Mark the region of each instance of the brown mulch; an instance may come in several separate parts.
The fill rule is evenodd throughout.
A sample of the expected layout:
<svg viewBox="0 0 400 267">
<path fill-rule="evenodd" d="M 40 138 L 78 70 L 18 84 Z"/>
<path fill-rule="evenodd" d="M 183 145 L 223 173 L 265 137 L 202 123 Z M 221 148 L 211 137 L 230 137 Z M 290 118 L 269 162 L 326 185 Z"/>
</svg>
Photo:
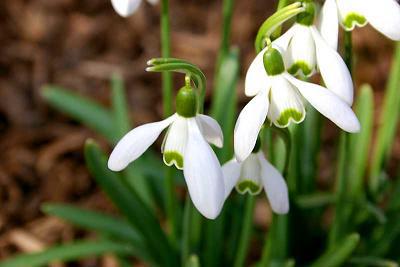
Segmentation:
<svg viewBox="0 0 400 267">
<path fill-rule="evenodd" d="M 41 87 L 46 84 L 56 84 L 94 98 L 105 105 L 109 104 L 109 78 L 112 72 L 120 72 L 126 80 L 132 119 L 138 124 L 159 118 L 162 111 L 160 93 L 160 75 L 144 72 L 148 58 L 159 57 L 159 6 L 150 6 L 144 1 L 137 13 L 127 19 L 120 18 L 114 13 L 108 0 L 15 0 L 0 2 L 0 152 L 0 260 L 18 252 L 37 251 L 56 242 L 64 242 L 90 234 L 77 230 L 70 225 L 57 219 L 43 215 L 39 206 L 46 201 L 73 203 L 90 208 L 114 212 L 113 207 L 98 189 L 89 175 L 84 164 L 82 148 L 85 139 L 93 136 L 102 141 L 95 134 L 48 107 L 40 96 Z M 208 96 L 212 87 L 214 65 L 220 39 L 221 17 L 221 1 L 205 0 L 171 0 L 173 56 L 186 59 L 200 66 L 206 74 L 208 81 Z M 376 106 L 380 106 L 389 69 L 393 44 L 369 27 L 356 31 L 353 44 L 357 52 L 356 84 L 369 83 L 375 88 Z M 241 50 L 242 74 L 238 89 L 242 104 L 248 100 L 243 95 L 243 76 L 254 55 L 253 40 L 259 25 L 273 10 L 273 1 L 257 0 L 237 0 L 233 24 L 232 43 Z M 330 150 L 335 132 L 327 131 L 324 142 Z M 101 261 L 102 266 L 115 266 L 114 258 L 106 255 Z M 400 142 L 397 138 L 393 163 L 400 158 Z M 93 259 L 82 262 L 82 266 L 100 266 Z M 180 76 L 176 81 L 177 89 L 184 83 Z M 328 162 L 332 155 L 327 154 L 322 157 Z"/>
</svg>

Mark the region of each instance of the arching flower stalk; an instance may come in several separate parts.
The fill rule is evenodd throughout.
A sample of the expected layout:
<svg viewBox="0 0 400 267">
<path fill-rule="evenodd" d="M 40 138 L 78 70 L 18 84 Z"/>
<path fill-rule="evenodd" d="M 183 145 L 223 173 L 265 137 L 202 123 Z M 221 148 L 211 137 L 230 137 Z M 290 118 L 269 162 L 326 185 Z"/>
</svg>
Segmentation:
<svg viewBox="0 0 400 267">
<path fill-rule="evenodd" d="M 377 30 L 389 38 L 396 41 L 400 40 L 400 4 L 394 0 L 326 0 L 322 8 L 319 20 L 320 28 L 321 33 L 325 40 L 330 44 L 332 48 L 337 49 L 339 24 L 347 31 L 351 31 L 356 27 L 363 27 L 369 23 Z"/>
<path fill-rule="evenodd" d="M 284 34 L 274 42 L 275 46 L 279 47 L 283 52 L 285 64 L 288 72 L 294 75 L 298 75 L 308 77 L 314 74 L 317 70 L 321 73 L 325 86 L 341 98 L 351 106 L 353 102 L 353 98 L 354 90 L 351 75 L 345 63 L 339 54 L 322 37 L 315 24 L 314 26 L 316 9 L 315 4 L 311 1 L 305 1 L 303 4 L 305 11 L 297 15 L 296 23 Z"/>
<path fill-rule="evenodd" d="M 262 52 L 258 54 L 247 72 L 245 84 L 245 92 L 247 96 L 254 96 L 252 100 L 242 110 L 236 123 L 234 137 L 234 144 L 236 159 L 240 162 L 244 161 L 251 153 L 255 145 L 259 132 L 267 117 L 270 122 L 276 126 L 282 128 L 288 127 L 292 122 L 299 123 L 303 121 L 306 114 L 303 101 L 306 100 L 317 110 L 323 115 L 329 119 L 342 129 L 348 132 L 358 132 L 360 128 L 359 122 L 350 105 L 332 92 L 321 86 L 311 83 L 302 81 L 297 79 L 287 72 L 285 70 L 283 59 L 278 47 L 268 46 Z"/>
<path fill-rule="evenodd" d="M 134 13 L 138 8 L 140 5 L 142 1 L 143 0 L 111 0 L 112 5 L 115 10 L 119 15 L 123 17 L 127 17 Z M 150 4 L 155 5 L 158 1 L 159 0 L 147 0 Z"/>
<path fill-rule="evenodd" d="M 267 197 L 274 212 L 280 214 L 286 214 L 289 210 L 289 201 L 287 185 L 284 179 L 277 169 L 270 164 L 265 157 L 260 145 L 259 140 L 252 152 L 243 162 L 239 162 L 234 158 L 223 165 L 222 170 L 224 175 L 225 193 L 225 198 L 227 198 L 235 186 L 236 191 L 242 194 L 258 195 L 262 190 L 264 188 Z"/>
<path fill-rule="evenodd" d="M 208 116 L 204 115 L 198 113 L 198 98 L 196 92 L 191 86 L 189 77 L 186 78 L 186 86 L 179 90 L 176 99 L 176 113 L 173 115 L 161 121 L 142 125 L 132 130 L 123 137 L 118 143 L 112 152 L 109 159 L 108 164 L 109 169 L 116 171 L 121 171 L 143 154 L 155 141 L 164 129 L 168 128 L 162 147 L 163 159 L 166 165 L 170 166 L 175 165 L 178 169 L 183 170 L 186 182 L 190 196 L 196 208 L 206 217 L 210 219 L 216 218 L 220 212 L 222 208 L 224 200 L 224 187 L 223 176 L 219 162 L 215 154 L 210 146 L 207 142 L 211 143 L 218 147 L 222 147 L 223 143 L 223 137 L 221 128 L 215 120 Z"/>
</svg>

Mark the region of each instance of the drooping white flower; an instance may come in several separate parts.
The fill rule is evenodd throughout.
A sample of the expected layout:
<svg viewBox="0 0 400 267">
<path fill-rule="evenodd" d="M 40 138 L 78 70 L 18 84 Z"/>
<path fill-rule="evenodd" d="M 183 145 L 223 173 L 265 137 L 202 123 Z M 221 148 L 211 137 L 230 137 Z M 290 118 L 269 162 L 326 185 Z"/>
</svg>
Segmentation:
<svg viewBox="0 0 400 267">
<path fill-rule="evenodd" d="M 345 63 L 339 54 L 337 53 L 336 48 L 332 48 L 323 38 L 314 24 L 315 6 L 313 3 L 304 3 L 306 11 L 298 15 L 297 22 L 282 36 L 273 42 L 275 46 L 279 47 L 283 52 L 285 64 L 288 72 L 294 75 L 310 76 L 318 70 L 320 72 L 326 87 L 340 97 L 351 106 L 353 103 L 353 98 L 354 90 L 351 75 Z"/>
<path fill-rule="evenodd" d="M 220 212 L 224 201 L 224 186 L 222 170 L 218 160 L 208 142 L 220 147 L 223 145 L 223 138 L 222 131 L 218 123 L 210 117 L 202 114 L 197 114 L 196 101 L 193 90 L 183 87 L 178 94 L 177 100 L 187 100 L 177 104 L 177 113 L 162 121 L 145 124 L 133 129 L 122 138 L 111 153 L 108 163 L 108 168 L 114 171 L 120 171 L 143 154 L 155 141 L 164 129 L 169 128 L 163 143 L 162 150 L 164 162 L 169 166 L 175 165 L 179 169 L 183 169 L 185 179 L 190 196 L 196 208 L 206 217 L 210 219 L 216 218 Z"/>
<path fill-rule="evenodd" d="M 396 41 L 400 41 L 400 4 L 394 0 L 326 0 L 322 8 L 319 20 L 321 34 L 328 43 L 335 49 L 337 48 L 338 38 L 338 27 L 339 22 L 345 30 L 349 31 L 353 30 L 356 26 L 362 27 L 369 23 L 377 30 L 389 38 Z"/>
<path fill-rule="evenodd" d="M 141 4 L 142 0 L 111 0 L 112 5 L 115 10 L 119 15 L 123 17 L 127 17 L 135 12 Z M 147 0 L 149 3 L 155 5 L 158 1 L 159 0 Z"/>
<path fill-rule="evenodd" d="M 245 160 L 252 152 L 257 140 L 258 134 L 267 117 L 275 126 L 283 128 L 288 126 L 291 122 L 298 123 L 302 122 L 305 117 L 305 108 L 303 103 L 305 99 L 317 110 L 323 115 L 329 119 L 342 129 L 348 132 L 358 132 L 360 128 L 359 122 L 350 105 L 332 92 L 321 86 L 311 83 L 302 81 L 295 78 L 290 74 L 286 72 L 281 54 L 276 48 L 268 47 L 259 53 L 249 68 L 246 76 L 245 87 L 245 92 L 247 96 L 254 96 L 252 100 L 247 104 L 241 112 L 236 123 L 234 135 L 234 146 L 236 159 L 241 162 Z"/>
<path fill-rule="evenodd" d="M 248 193 L 252 195 L 257 195 L 264 189 L 273 211 L 279 214 L 286 214 L 289 210 L 289 202 L 287 185 L 283 177 L 266 159 L 262 151 L 251 153 L 245 161 L 239 163 L 236 159 L 233 159 L 224 164 L 222 168 L 224 176 L 225 192 L 225 198 L 227 198 L 234 187 L 235 187 L 238 192 L 242 194 Z"/>
</svg>

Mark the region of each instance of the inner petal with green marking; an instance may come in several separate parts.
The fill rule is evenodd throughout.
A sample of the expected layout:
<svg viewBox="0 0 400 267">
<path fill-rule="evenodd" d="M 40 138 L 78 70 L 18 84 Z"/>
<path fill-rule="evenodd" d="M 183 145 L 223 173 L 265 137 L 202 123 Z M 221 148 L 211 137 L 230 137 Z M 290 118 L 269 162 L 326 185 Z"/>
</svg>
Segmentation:
<svg viewBox="0 0 400 267">
<path fill-rule="evenodd" d="M 179 152 L 175 151 L 165 151 L 163 155 L 163 159 L 165 164 L 169 166 L 175 165 L 175 167 L 181 170 L 183 169 L 183 163 L 184 165 L 183 156 Z"/>
<path fill-rule="evenodd" d="M 348 13 L 342 20 L 342 24 L 346 30 L 350 31 L 354 29 L 356 26 L 361 27 L 365 26 L 368 22 L 366 18 L 362 15 L 357 13 L 351 12 L 353 13 Z"/>
<path fill-rule="evenodd" d="M 248 193 L 252 195 L 256 195 L 260 193 L 262 189 L 262 187 L 258 184 L 253 181 L 254 180 L 248 179 L 242 179 L 236 186 L 236 190 L 241 194 L 243 194 Z"/>
<path fill-rule="evenodd" d="M 274 122 L 276 123 L 283 127 L 289 126 L 290 122 L 299 123 L 304 120 L 305 113 L 292 108 L 290 108 L 281 112 L 279 118 Z"/>
<path fill-rule="evenodd" d="M 293 75 L 297 75 L 299 74 L 304 76 L 308 76 L 312 75 L 313 71 L 313 67 L 308 64 L 307 62 L 303 61 L 298 61 L 291 65 L 291 66 L 288 70 L 289 73 Z"/>
</svg>

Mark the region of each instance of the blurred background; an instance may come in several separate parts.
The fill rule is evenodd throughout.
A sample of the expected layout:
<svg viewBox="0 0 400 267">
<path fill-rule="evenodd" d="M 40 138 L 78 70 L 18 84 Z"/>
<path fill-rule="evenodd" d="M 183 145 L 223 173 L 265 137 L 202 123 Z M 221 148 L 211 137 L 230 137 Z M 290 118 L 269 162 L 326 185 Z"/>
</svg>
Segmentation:
<svg viewBox="0 0 400 267">
<path fill-rule="evenodd" d="M 160 56 L 159 27 L 159 5 L 151 6 L 145 0 L 134 15 L 126 19 L 119 17 L 112 8 L 109 0 L 13 0 L 0 2 L 0 216 L 0 261 L 18 252 L 33 252 L 59 242 L 66 242 L 79 237 L 90 237 L 90 233 L 79 230 L 58 219 L 44 215 L 40 210 L 40 205 L 45 202 L 73 203 L 79 206 L 114 213 L 115 209 L 95 184 L 88 173 L 83 158 L 83 145 L 86 138 L 93 137 L 107 148 L 103 139 L 89 130 L 49 107 L 41 97 L 42 85 L 55 84 L 99 101 L 105 105 L 110 105 L 110 77 L 112 73 L 119 73 L 125 78 L 132 119 L 135 125 L 160 119 L 162 114 L 161 85 L 161 75 L 145 72 L 146 60 Z M 172 55 L 190 61 L 198 66 L 205 72 L 208 82 L 208 96 L 212 93 L 213 72 L 220 42 L 221 14 L 221 1 L 209 0 L 171 0 Z M 354 31 L 353 43 L 356 54 L 355 82 L 357 86 L 367 82 L 373 86 L 376 106 L 375 112 L 380 113 L 380 105 L 390 67 L 393 48 L 393 43 L 369 27 Z M 243 95 L 243 79 L 247 68 L 255 55 L 253 41 L 259 26 L 275 9 L 276 1 L 256 0 L 236 0 L 232 32 L 232 45 L 239 48 L 241 61 L 241 75 L 237 92 L 242 106 L 249 100 Z M 318 184 L 322 188 L 328 188 L 334 183 L 330 179 L 335 167 L 329 164 L 335 158 L 337 129 L 327 122 L 324 129 Z M 268 227 L 269 211 L 263 197 L 256 210 L 256 223 L 261 227 Z M 113 266 L 113 258 L 106 256 L 101 259 L 88 259 L 76 264 L 55 266 Z M 394 173 L 400 158 L 400 137 L 398 135 L 389 167 L 390 172 Z M 177 90 L 183 85 L 183 80 L 181 76 L 175 82 Z M 379 126 L 379 121 L 375 121 L 375 129 Z"/>
</svg>

